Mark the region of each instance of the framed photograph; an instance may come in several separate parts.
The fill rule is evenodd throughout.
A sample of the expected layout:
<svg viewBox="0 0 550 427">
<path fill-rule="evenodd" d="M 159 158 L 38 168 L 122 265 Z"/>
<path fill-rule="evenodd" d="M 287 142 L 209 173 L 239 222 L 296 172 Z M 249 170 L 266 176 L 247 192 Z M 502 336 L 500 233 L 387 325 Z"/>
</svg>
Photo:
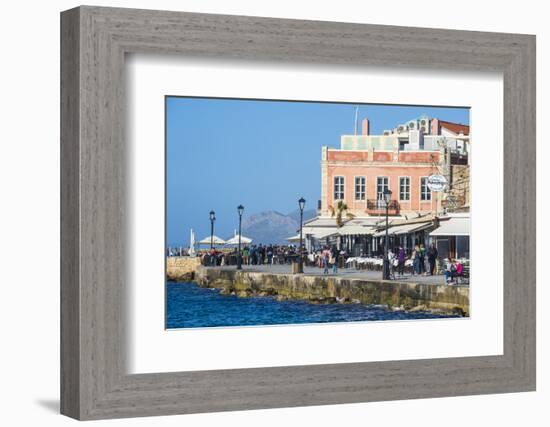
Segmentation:
<svg viewBox="0 0 550 427">
<path fill-rule="evenodd" d="M 331 404 L 535 390 L 535 49 L 535 36 L 82 6 L 61 14 L 61 232 L 61 412 L 80 420 Z"/>
</svg>

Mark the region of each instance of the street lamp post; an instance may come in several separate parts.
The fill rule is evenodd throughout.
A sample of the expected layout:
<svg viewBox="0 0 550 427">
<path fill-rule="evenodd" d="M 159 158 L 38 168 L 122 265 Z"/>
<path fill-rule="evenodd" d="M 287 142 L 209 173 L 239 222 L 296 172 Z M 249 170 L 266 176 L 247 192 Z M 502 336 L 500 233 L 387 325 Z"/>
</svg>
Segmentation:
<svg viewBox="0 0 550 427">
<path fill-rule="evenodd" d="M 211 224 L 211 235 L 210 248 L 212 251 L 214 242 L 213 243 L 214 231 L 214 223 L 216 219 L 215 217 L 215 213 L 212 209 L 212 211 L 210 211 L 209 216 Z"/>
<path fill-rule="evenodd" d="M 388 224 L 389 206 L 391 199 L 392 192 L 386 188 L 383 194 L 385 203 L 386 211 L 386 223 L 385 238 L 385 242 L 383 266 L 383 280 L 390 280 L 390 264 L 388 256 L 389 241 L 388 228 Z"/>
<path fill-rule="evenodd" d="M 242 264 L 241 243 L 241 232 L 242 216 L 244 211 L 244 207 L 240 204 L 237 208 L 239 217 L 239 226 L 238 245 L 237 266 L 237 270 L 241 270 L 242 268 Z"/>
<path fill-rule="evenodd" d="M 300 235 L 299 256 L 299 273 L 303 273 L 303 213 L 306 201 L 303 197 L 298 200 L 300 212 Z"/>
</svg>

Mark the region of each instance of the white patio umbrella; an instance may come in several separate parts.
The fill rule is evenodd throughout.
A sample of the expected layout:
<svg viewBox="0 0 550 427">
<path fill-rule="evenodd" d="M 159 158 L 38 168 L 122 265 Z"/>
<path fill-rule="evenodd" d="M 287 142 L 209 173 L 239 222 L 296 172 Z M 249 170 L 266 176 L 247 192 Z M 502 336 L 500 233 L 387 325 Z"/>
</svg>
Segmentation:
<svg viewBox="0 0 550 427">
<path fill-rule="evenodd" d="M 208 236 L 201 240 L 199 242 L 200 245 L 209 245 L 212 243 L 211 242 L 215 245 L 224 245 L 226 244 L 225 240 L 224 240 L 219 237 L 215 235 L 213 236 Z"/>
<path fill-rule="evenodd" d="M 189 253 L 188 251 L 189 256 L 193 257 L 196 255 L 195 250 L 195 233 L 193 229 L 191 229 L 190 232 L 190 242 Z"/>
<path fill-rule="evenodd" d="M 235 234 L 235 236 L 227 240 L 226 243 L 228 245 L 238 245 L 239 241 L 239 237 L 238 234 Z M 241 235 L 241 244 L 250 244 L 252 241 L 252 239 Z"/>
</svg>

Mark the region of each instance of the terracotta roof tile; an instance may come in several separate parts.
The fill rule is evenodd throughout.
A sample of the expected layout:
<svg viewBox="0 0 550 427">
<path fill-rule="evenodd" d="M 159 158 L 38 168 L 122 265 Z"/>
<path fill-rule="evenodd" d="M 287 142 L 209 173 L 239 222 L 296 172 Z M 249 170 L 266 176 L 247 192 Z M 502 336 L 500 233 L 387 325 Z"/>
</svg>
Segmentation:
<svg viewBox="0 0 550 427">
<path fill-rule="evenodd" d="M 446 121 L 439 120 L 439 122 L 440 126 L 445 128 L 454 133 L 457 134 L 463 133 L 465 135 L 469 135 L 469 131 L 470 129 L 469 125 L 460 124 Z"/>
</svg>

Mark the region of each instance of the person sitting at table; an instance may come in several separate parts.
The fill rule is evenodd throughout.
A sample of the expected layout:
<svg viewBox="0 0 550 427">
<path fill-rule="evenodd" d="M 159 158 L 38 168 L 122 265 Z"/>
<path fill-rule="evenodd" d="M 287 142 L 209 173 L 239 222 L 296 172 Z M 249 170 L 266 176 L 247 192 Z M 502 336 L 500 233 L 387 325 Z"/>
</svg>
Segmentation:
<svg viewBox="0 0 550 427">
<path fill-rule="evenodd" d="M 460 278 L 462 278 L 464 273 L 464 269 L 463 265 L 460 261 L 456 261 L 455 264 L 455 269 L 456 269 L 455 273 L 455 277 Z"/>
<path fill-rule="evenodd" d="M 448 257 L 445 263 L 445 270 L 444 275 L 445 273 L 445 279 L 447 284 L 454 284 L 453 280 L 456 274 L 456 266 L 452 259 Z"/>
</svg>

